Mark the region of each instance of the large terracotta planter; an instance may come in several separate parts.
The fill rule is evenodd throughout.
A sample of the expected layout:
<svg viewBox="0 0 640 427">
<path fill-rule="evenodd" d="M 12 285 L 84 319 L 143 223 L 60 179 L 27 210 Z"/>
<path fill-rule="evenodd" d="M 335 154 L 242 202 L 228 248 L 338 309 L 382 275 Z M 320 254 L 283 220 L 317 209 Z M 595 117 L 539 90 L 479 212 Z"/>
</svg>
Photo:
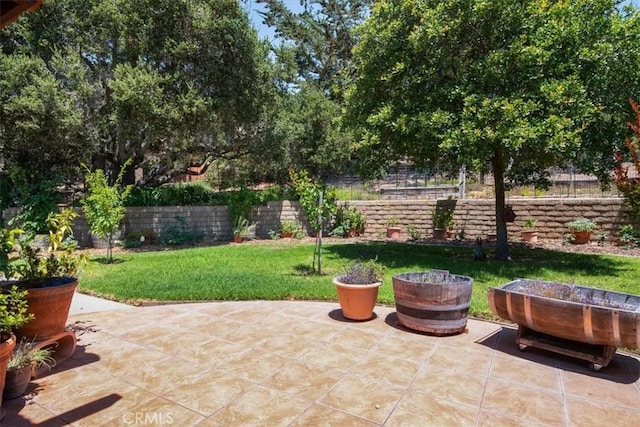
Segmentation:
<svg viewBox="0 0 640 427">
<path fill-rule="evenodd" d="M 340 277 L 335 277 L 333 282 L 337 289 L 338 297 L 339 301 L 344 317 L 353 320 L 370 320 L 373 316 L 373 312 L 377 298 L 378 290 L 382 283 L 378 282 L 364 285 L 358 284 L 345 284 L 340 281 Z"/>
<path fill-rule="evenodd" d="M 11 356 L 14 348 L 16 344 L 16 339 L 14 335 L 11 338 L 3 343 L 0 343 L 0 390 L 4 390 L 6 370 L 9 359 Z M 4 416 L 3 410 L 1 408 L 2 403 L 2 399 L 0 399 L 0 421 Z"/>
<path fill-rule="evenodd" d="M 462 333 L 466 327 L 472 292 L 473 279 L 469 277 L 450 274 L 448 271 L 433 270 L 426 272 L 405 273 L 392 276 L 393 287 L 397 313 L 398 323 L 407 328 L 436 335 L 445 335 Z"/>
<path fill-rule="evenodd" d="M 19 338 L 25 337 L 30 340 L 35 340 L 39 341 L 48 339 L 64 332 L 73 296 L 78 283 L 77 278 L 62 277 L 57 278 L 53 278 L 51 284 L 43 287 L 27 288 L 28 292 L 26 298 L 28 305 L 28 312 L 34 314 L 35 318 L 16 331 L 16 336 Z M 17 282 L 18 287 L 21 287 L 21 283 Z"/>
</svg>

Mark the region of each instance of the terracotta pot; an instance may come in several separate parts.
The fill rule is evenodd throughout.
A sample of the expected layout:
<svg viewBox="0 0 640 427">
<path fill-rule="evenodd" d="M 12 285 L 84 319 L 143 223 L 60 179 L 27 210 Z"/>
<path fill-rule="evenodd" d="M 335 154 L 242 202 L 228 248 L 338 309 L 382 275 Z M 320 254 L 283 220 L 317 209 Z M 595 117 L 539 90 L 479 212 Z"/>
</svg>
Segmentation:
<svg viewBox="0 0 640 427">
<path fill-rule="evenodd" d="M 243 237 L 238 235 L 234 235 L 232 241 L 235 243 L 241 243 L 243 241 Z"/>
<path fill-rule="evenodd" d="M 28 293 L 26 298 L 28 305 L 28 312 L 34 314 L 35 318 L 15 332 L 18 338 L 25 337 L 30 340 L 44 340 L 64 332 L 71 303 L 78 282 L 76 278 L 71 278 L 61 277 L 59 278 L 53 278 L 58 284 L 43 287 L 27 289 Z M 16 283 L 20 288 L 20 282 Z"/>
<path fill-rule="evenodd" d="M 293 237 L 293 232 L 281 232 L 280 235 L 281 238 L 289 238 Z"/>
<path fill-rule="evenodd" d="M 25 392 L 31 380 L 32 366 L 30 364 L 18 369 L 12 370 L 6 372 L 5 382 L 3 394 L 3 398 L 7 400 L 13 399 L 22 396 Z"/>
<path fill-rule="evenodd" d="M 347 232 L 347 237 L 350 238 L 357 237 L 358 235 L 358 230 L 355 228 L 350 228 Z"/>
<path fill-rule="evenodd" d="M 373 316 L 373 312 L 378 294 L 378 290 L 382 283 L 380 282 L 365 285 L 345 284 L 340 281 L 340 276 L 332 280 L 337 289 L 338 297 L 339 301 L 344 317 L 353 320 L 370 320 Z"/>
<path fill-rule="evenodd" d="M 585 244 L 589 243 L 591 234 L 591 232 L 585 231 L 574 231 L 572 232 L 573 238 L 572 243 L 577 244 Z"/>
<path fill-rule="evenodd" d="M 0 343 L 0 390 L 4 390 L 6 370 L 9 359 L 11 356 L 14 348 L 16 344 L 16 339 L 14 335 L 11 338 L 3 343 Z M 1 408 L 2 403 L 2 399 L 0 399 L 0 421 L 4 417 L 4 413 Z"/>
<path fill-rule="evenodd" d="M 538 232 L 533 230 L 522 230 L 521 233 L 521 237 L 523 241 L 533 243 L 537 242 L 538 238 Z"/>
<path fill-rule="evenodd" d="M 433 229 L 433 238 L 435 239 L 444 240 L 446 237 L 446 229 Z"/>
<path fill-rule="evenodd" d="M 401 228 L 399 227 L 388 227 L 386 231 L 386 234 L 388 238 L 396 239 L 400 238 L 401 230 Z"/>
</svg>

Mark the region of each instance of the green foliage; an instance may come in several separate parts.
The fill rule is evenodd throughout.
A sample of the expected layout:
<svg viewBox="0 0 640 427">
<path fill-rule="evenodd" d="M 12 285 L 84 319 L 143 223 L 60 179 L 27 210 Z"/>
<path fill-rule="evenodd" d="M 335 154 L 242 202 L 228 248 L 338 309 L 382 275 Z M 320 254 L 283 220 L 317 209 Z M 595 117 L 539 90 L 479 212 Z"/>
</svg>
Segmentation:
<svg viewBox="0 0 640 427">
<path fill-rule="evenodd" d="M 92 172 L 85 164 L 85 181 L 87 188 L 87 192 L 81 202 L 86 219 L 92 233 L 107 240 L 108 244 L 107 255 L 108 262 L 112 261 L 113 236 L 119 230 L 121 222 L 124 217 L 125 211 L 124 202 L 132 188 L 131 186 L 121 187 L 124 172 L 131 162 L 127 160 L 121 169 L 113 185 L 109 185 L 107 177 L 102 169 L 97 169 Z"/>
<path fill-rule="evenodd" d="M 415 240 L 419 240 L 423 237 L 422 236 L 419 230 L 415 225 L 411 224 L 410 223 L 407 227 L 407 233 L 410 239 Z"/>
<path fill-rule="evenodd" d="M 370 260 L 366 261 L 355 261 L 346 266 L 343 273 L 336 278 L 342 283 L 347 284 L 358 284 L 363 285 L 381 282 L 384 276 L 384 269 L 382 265 L 376 262 L 376 260 Z"/>
<path fill-rule="evenodd" d="M 334 223 L 330 235 L 336 237 L 345 237 L 354 231 L 356 235 L 362 234 L 366 225 L 366 216 L 359 209 L 346 205 L 338 207 L 338 208 L 334 218 Z"/>
<path fill-rule="evenodd" d="M 7 371 L 14 371 L 27 366 L 34 364 L 36 369 L 43 367 L 50 368 L 55 365 L 55 359 L 51 356 L 54 351 L 50 348 L 34 348 L 35 341 L 30 341 L 24 336 L 16 345 L 10 358 L 7 365 Z"/>
<path fill-rule="evenodd" d="M 82 156 L 71 165 L 91 159 L 110 176 L 115 176 L 127 159 L 133 158 L 132 169 L 153 158 L 154 167 L 144 167 L 149 179 L 163 176 L 185 165 L 181 158 L 189 153 L 204 157 L 209 152 L 222 157 L 235 157 L 260 146 L 258 118 L 264 114 L 262 103 L 269 91 L 266 58 L 267 51 L 260 43 L 243 9 L 236 0 L 145 0 L 132 2 L 128 0 L 90 0 L 82 1 L 45 1 L 38 10 L 20 17 L 21 22 L 0 31 L 2 50 L 9 57 L 37 58 L 21 67 L 19 71 L 0 69 L 0 76 L 9 83 L 0 85 L 9 94 L 29 91 L 29 109 L 23 107 L 25 96 L 13 102 L 25 116 L 3 115 L 2 123 L 12 123 L 22 134 L 34 127 L 28 136 L 31 150 L 35 153 L 42 144 L 60 145 L 64 150 L 57 157 L 68 155 L 66 148 L 77 140 L 84 144 L 68 150 Z M 22 83 L 32 75 L 39 85 Z M 50 65 L 57 54 L 60 58 L 58 68 Z M 133 173 L 127 173 L 124 183 L 132 183 Z M 52 70 L 46 73 L 40 71 L 45 62 Z M 11 99 L 0 94 L 0 106 Z"/>
<path fill-rule="evenodd" d="M 307 217 L 307 220 L 314 230 L 319 231 L 323 225 L 333 217 L 337 211 L 337 207 L 335 195 L 332 190 L 327 188 L 320 183 L 314 180 L 309 176 L 308 172 L 304 170 L 297 172 L 292 168 L 289 172 L 293 187 L 298 195 L 301 206 Z M 320 205 L 320 196 L 321 192 L 323 196 L 322 202 Z"/>
<path fill-rule="evenodd" d="M 388 227 L 395 227 L 398 225 L 399 221 L 397 217 L 395 216 L 390 216 L 392 217 L 388 217 L 385 221 L 385 226 Z"/>
<path fill-rule="evenodd" d="M 10 229 L 0 228 L 0 271 L 6 279 L 11 276 L 9 253 L 10 255 L 13 251 L 18 239 L 18 237 L 25 232 L 20 229 Z"/>
<path fill-rule="evenodd" d="M 505 189 L 514 184 L 534 184 L 539 189 L 548 184 L 548 167 L 572 165 L 606 180 L 612 165 L 611 153 L 624 131 L 626 99 L 629 93 L 640 93 L 640 45 L 636 42 L 640 28 L 640 14 L 634 9 L 618 10 L 614 0 L 549 2 L 542 0 L 519 2 L 505 0 L 472 2 L 464 0 L 423 1 L 419 0 L 386 0 L 375 3 L 370 18 L 358 29 L 361 39 L 354 51 L 357 78 L 347 97 L 348 120 L 359 133 L 358 151 L 362 173 L 374 176 L 407 158 L 420 167 L 437 167 L 454 171 L 464 165 L 467 171 L 491 172 L 495 181 L 497 218 L 498 258 L 508 260 L 507 225 L 503 220 Z"/>
<path fill-rule="evenodd" d="M 285 233 L 290 234 L 295 238 L 303 238 L 305 234 L 301 223 L 297 220 L 284 220 L 281 224 L 280 229 L 280 233 Z"/>
<path fill-rule="evenodd" d="M 535 229 L 535 228 L 537 224 L 537 220 L 532 218 L 528 218 L 524 221 L 523 226 L 523 228 L 527 230 L 530 230 Z"/>
<path fill-rule="evenodd" d="M 585 218 L 579 218 L 568 223 L 567 225 L 570 231 L 583 232 L 592 232 L 596 228 L 597 224 L 593 221 L 589 219 Z"/>
<path fill-rule="evenodd" d="M 47 255 L 41 255 L 41 249 L 33 246 L 33 236 L 27 234 L 15 240 L 17 251 L 17 256 L 9 260 L 8 268 L 5 274 L 8 277 L 14 277 L 21 280 L 30 281 L 37 285 L 45 279 L 61 277 L 77 277 L 79 270 L 87 262 L 86 254 L 74 255 L 75 246 L 63 244 L 72 231 L 72 220 L 77 214 L 70 209 L 66 209 L 61 212 L 50 215 L 48 219 L 50 241 Z M 64 251 L 57 250 L 64 246 Z"/>
<path fill-rule="evenodd" d="M 203 238 L 203 233 L 193 228 L 189 228 L 184 217 L 180 216 L 175 216 L 175 222 L 167 226 L 161 233 L 161 241 L 163 245 L 170 246 L 174 246 L 186 244 L 194 244 L 201 241 Z"/>
<path fill-rule="evenodd" d="M 19 224 L 27 232 L 34 234 L 43 234 L 48 232 L 47 219 L 52 212 L 57 211 L 57 204 L 60 200 L 60 197 L 56 190 L 58 183 L 56 180 L 46 180 L 33 184 L 24 184 L 18 187 L 19 196 L 17 200 L 18 204 L 22 206 L 19 213 L 8 222 L 11 224 Z"/>
<path fill-rule="evenodd" d="M 435 209 L 433 210 L 432 215 L 433 229 L 448 229 L 452 228 L 455 223 L 454 220 L 454 215 L 455 211 L 445 206 L 437 205 Z"/>
<path fill-rule="evenodd" d="M 629 209 L 625 211 L 625 215 L 628 219 L 636 228 L 640 227 L 640 181 L 636 178 L 629 178 L 628 173 L 628 167 L 625 167 L 621 151 L 616 151 L 614 154 L 616 162 L 616 167 L 614 173 L 614 181 L 618 190 L 624 197 L 624 203 Z M 633 137 L 627 137 L 625 141 L 629 156 L 633 167 L 638 175 L 640 172 L 640 106 L 633 100 L 629 100 L 635 116 L 635 121 L 628 123 L 633 133 Z"/>
<path fill-rule="evenodd" d="M 255 227 L 255 224 L 251 224 L 248 219 L 238 215 L 234 221 L 233 228 L 233 235 L 238 236 L 242 238 L 246 238 L 250 236 L 252 232 Z"/>
<path fill-rule="evenodd" d="M 627 249 L 640 246 L 640 229 L 635 228 L 632 224 L 627 224 L 620 227 L 619 234 L 619 239 L 622 245 Z"/>
<path fill-rule="evenodd" d="M 5 286 L 0 291 L 0 343 L 8 340 L 13 332 L 34 318 L 33 314 L 27 312 L 28 307 L 26 299 L 27 291 L 18 289 L 17 285 Z"/>
<path fill-rule="evenodd" d="M 127 249 L 137 248 L 141 247 L 145 240 L 144 232 L 135 232 L 126 234 L 122 242 L 122 246 Z"/>
</svg>

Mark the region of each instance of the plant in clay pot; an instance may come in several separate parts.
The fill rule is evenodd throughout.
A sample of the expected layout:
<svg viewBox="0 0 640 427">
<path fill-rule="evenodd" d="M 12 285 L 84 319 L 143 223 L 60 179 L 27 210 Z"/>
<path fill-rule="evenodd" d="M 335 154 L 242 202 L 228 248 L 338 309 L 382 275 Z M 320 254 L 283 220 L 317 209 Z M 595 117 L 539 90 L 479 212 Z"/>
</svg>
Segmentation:
<svg viewBox="0 0 640 427">
<path fill-rule="evenodd" d="M 15 284 L 5 289 L 0 290 L 0 390 L 4 390 L 6 369 L 11 355 L 16 345 L 15 331 L 33 319 L 33 315 L 28 312 L 28 305 L 26 299 L 27 292 L 23 290 L 19 290 Z M 6 248 L 11 241 L 13 233 L 6 233 L 7 230 L 2 229 L 0 245 L 0 255 L 4 250 L 1 248 Z M 4 416 L 4 412 L 0 409 L 0 421 Z M 2 399 L 0 399 L 0 406 L 2 403 Z"/>
<path fill-rule="evenodd" d="M 233 241 L 236 243 L 240 243 L 251 235 L 255 228 L 255 224 L 250 224 L 246 218 L 240 216 L 234 221 L 233 230 Z"/>
<path fill-rule="evenodd" d="M 585 218 L 580 218 L 575 220 L 568 223 L 567 225 L 572 234 L 572 243 L 577 244 L 584 244 L 589 243 L 592 232 L 596 228 L 597 224 L 593 221 L 589 219 Z"/>
<path fill-rule="evenodd" d="M 434 239 L 444 239 L 447 235 L 447 230 L 453 229 L 455 223 L 454 218 L 454 210 L 446 207 L 438 205 L 432 212 L 433 232 Z"/>
<path fill-rule="evenodd" d="M 289 238 L 293 237 L 298 238 L 302 238 L 304 235 L 302 225 L 299 221 L 295 220 L 285 220 L 281 222 L 280 231 L 280 238 Z"/>
<path fill-rule="evenodd" d="M 77 214 L 68 208 L 58 213 L 51 213 L 47 220 L 49 227 L 49 247 L 45 255 L 41 255 L 41 250 L 32 246 L 30 236 L 19 233 L 13 233 L 13 239 L 17 250 L 15 255 L 11 257 L 3 255 L 4 261 L 0 263 L 6 281 L 0 283 L 0 288 L 6 291 L 14 286 L 26 291 L 26 298 L 30 312 L 35 316 L 34 320 L 15 331 L 18 337 L 26 336 L 31 339 L 45 340 L 64 335 L 64 352 L 70 354 L 75 346 L 75 338 L 64 330 L 73 295 L 78 283 L 77 278 L 78 270 L 86 261 L 86 255 L 74 255 L 74 245 L 66 245 L 64 250 L 60 250 L 64 242 L 68 241 L 72 220 Z M 3 230 L 2 235 L 12 235 L 11 231 Z"/>
<path fill-rule="evenodd" d="M 537 242 L 538 234 L 535 228 L 537 224 L 537 220 L 531 218 L 527 218 L 523 224 L 523 228 L 521 232 L 521 236 L 523 241 L 532 243 Z"/>
<path fill-rule="evenodd" d="M 353 320 L 370 320 L 373 316 L 373 311 L 377 297 L 379 287 L 382 285 L 382 280 L 384 272 L 382 266 L 373 260 L 364 262 L 360 261 L 351 263 L 345 268 L 344 273 L 334 278 L 333 282 L 337 289 L 338 297 L 343 314 L 345 318 Z"/>
<path fill-rule="evenodd" d="M 399 221 L 397 217 L 393 216 L 388 218 L 385 222 L 386 230 L 386 236 L 389 238 L 396 239 L 400 237 L 401 229 L 398 225 Z"/>
<path fill-rule="evenodd" d="M 15 347 L 7 366 L 7 370 L 5 380 L 5 387 L 3 393 L 3 398 L 8 400 L 16 398 L 23 395 L 27 388 L 33 373 L 42 368 L 49 369 L 55 365 L 55 361 L 51 356 L 52 350 L 48 348 L 41 348 L 36 346 L 35 342 L 23 338 Z"/>
</svg>

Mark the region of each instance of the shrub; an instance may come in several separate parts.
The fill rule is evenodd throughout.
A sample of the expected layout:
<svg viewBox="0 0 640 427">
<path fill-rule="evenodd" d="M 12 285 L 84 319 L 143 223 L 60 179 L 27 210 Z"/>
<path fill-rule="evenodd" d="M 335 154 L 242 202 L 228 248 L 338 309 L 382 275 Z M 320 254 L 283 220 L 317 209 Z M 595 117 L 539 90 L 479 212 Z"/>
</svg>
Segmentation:
<svg viewBox="0 0 640 427">
<path fill-rule="evenodd" d="M 201 231 L 194 229 L 188 227 L 184 217 L 179 216 L 175 216 L 175 222 L 167 226 L 162 232 L 161 241 L 163 245 L 174 246 L 185 244 L 192 244 L 200 242 L 203 238 L 203 234 Z"/>
<path fill-rule="evenodd" d="M 629 220 L 634 227 L 640 227 L 640 181 L 636 178 L 629 178 L 628 173 L 628 168 L 624 168 L 623 163 L 623 157 L 622 152 L 618 151 L 614 153 L 616 164 L 616 168 L 614 172 L 614 181 L 618 189 L 624 196 L 624 203 L 630 208 L 626 214 Z M 633 100 L 629 100 L 634 113 L 635 118 L 635 122 L 630 122 L 629 125 L 633 133 L 633 137 L 626 138 L 625 143 L 629 152 L 632 164 L 638 174 L 640 175 L 640 147 L 637 145 L 640 144 L 640 106 Z"/>
</svg>

